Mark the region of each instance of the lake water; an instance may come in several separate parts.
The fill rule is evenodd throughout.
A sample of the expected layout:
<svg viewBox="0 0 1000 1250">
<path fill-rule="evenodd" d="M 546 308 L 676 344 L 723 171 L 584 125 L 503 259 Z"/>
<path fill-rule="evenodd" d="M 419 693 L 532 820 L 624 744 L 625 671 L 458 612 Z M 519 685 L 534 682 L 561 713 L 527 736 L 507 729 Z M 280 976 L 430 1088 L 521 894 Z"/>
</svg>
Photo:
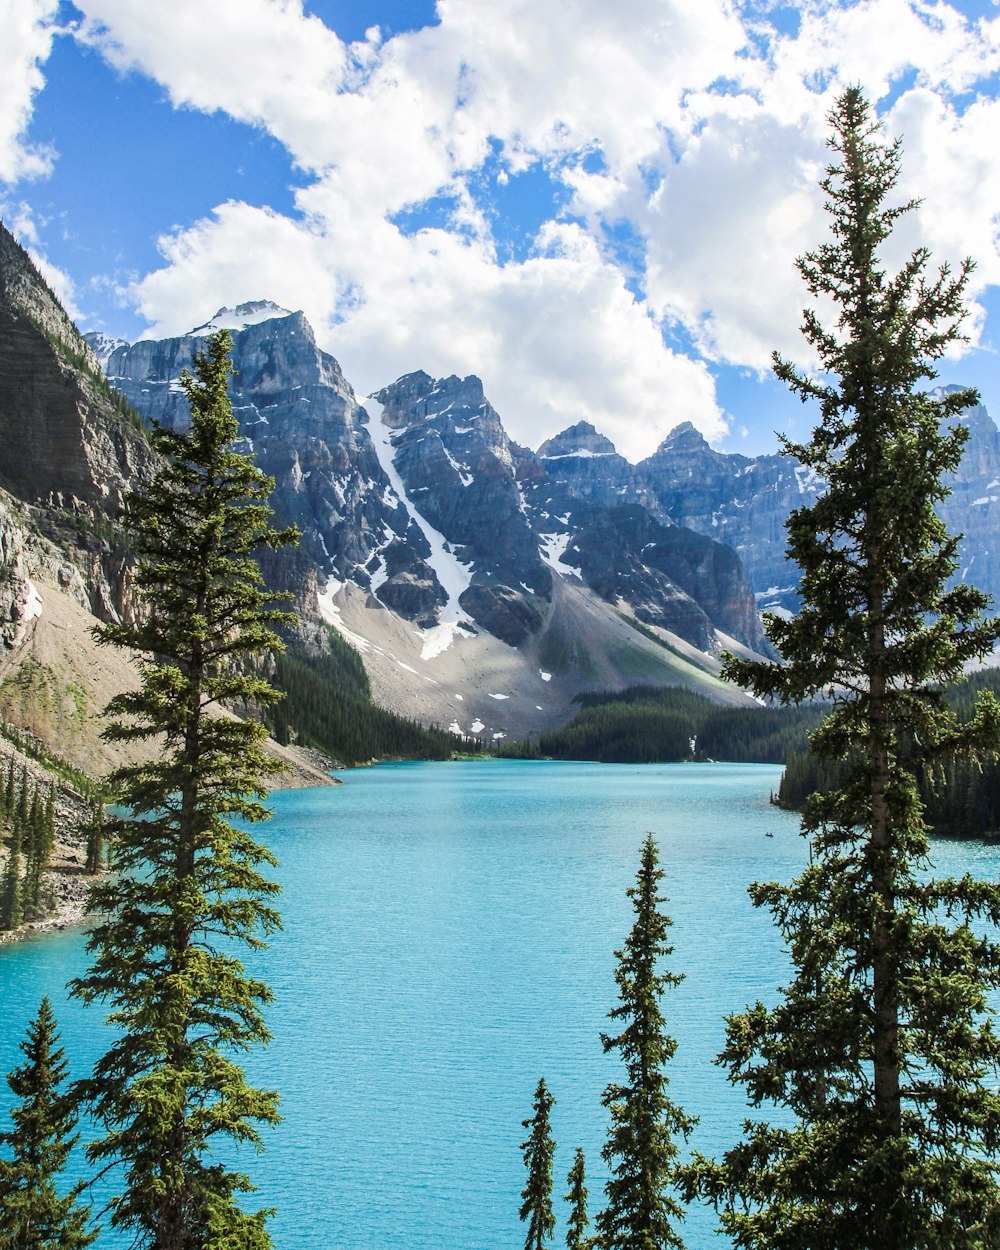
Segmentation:
<svg viewBox="0 0 1000 1250">
<path fill-rule="evenodd" d="M 524 1244 L 517 1213 L 525 1175 L 519 1147 L 539 1075 L 554 1093 L 555 1189 L 560 1198 L 577 1144 L 586 1150 L 592 1215 L 602 1201 L 603 1087 L 620 1072 L 615 1056 L 603 1056 L 599 1035 L 615 1002 L 614 957 L 632 922 L 625 888 L 632 884 L 645 831 L 658 840 L 675 950 L 669 965 L 687 979 L 664 999 L 665 1016 L 680 1045 L 671 1069 L 671 1095 L 701 1121 L 690 1144 L 710 1154 L 737 1141 L 745 1102 L 712 1061 L 724 1038 L 723 1016 L 758 998 L 773 999 L 784 961 L 768 915 L 751 907 L 745 889 L 752 880 L 790 880 L 805 860 L 797 819 L 768 805 L 781 769 L 754 765 L 620 766 L 566 763 L 486 761 L 396 765 L 344 773 L 341 788 L 278 792 L 264 836 L 281 858 L 283 932 L 253 964 L 278 994 L 268 1017 L 275 1041 L 247 1062 L 253 1080 L 281 1091 L 283 1123 L 267 1136 L 266 1153 L 240 1159 L 260 1188 L 257 1205 L 278 1207 L 271 1234 L 277 1250 L 499 1250 Z M 67 1002 L 63 985 L 86 966 L 81 934 L 64 932 L 0 950 L 0 1073 L 20 1062 L 18 1043 L 44 992 L 53 1002 L 74 1076 L 81 1076 L 102 1048 L 100 1012 Z M 937 869 L 996 877 L 1000 849 L 970 844 L 937 844 Z M 684 1228 L 690 1250 L 721 1249 L 711 1212 L 692 1208 Z M 104 1232 L 97 1250 L 120 1250 L 128 1239 Z M 565 1204 L 558 1202 L 556 1245 L 563 1245 Z M 4 1122 L 11 1095 L 3 1083 L 0 1110 Z"/>
</svg>

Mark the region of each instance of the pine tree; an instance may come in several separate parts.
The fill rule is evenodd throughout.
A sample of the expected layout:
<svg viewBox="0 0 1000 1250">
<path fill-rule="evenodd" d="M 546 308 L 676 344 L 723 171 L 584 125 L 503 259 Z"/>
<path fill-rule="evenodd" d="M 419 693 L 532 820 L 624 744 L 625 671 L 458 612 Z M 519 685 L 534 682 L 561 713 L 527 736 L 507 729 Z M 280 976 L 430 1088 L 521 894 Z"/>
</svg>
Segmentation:
<svg viewBox="0 0 1000 1250">
<path fill-rule="evenodd" d="M 974 393 L 928 394 L 916 388 L 934 375 L 932 364 L 960 335 L 963 295 L 971 266 L 927 274 L 928 254 L 922 247 L 891 277 L 883 268 L 879 249 L 911 205 L 889 202 L 899 174 L 900 144 L 884 142 L 859 89 L 848 89 L 831 112 L 833 163 L 823 181 L 833 238 L 798 263 L 810 292 L 838 306 L 833 330 L 807 311 L 803 330 L 823 366 L 820 377 L 804 377 L 776 356 L 776 372 L 804 399 L 818 400 L 822 416 L 809 443 L 784 448 L 825 480 L 826 493 L 788 519 L 789 553 L 802 568 L 800 615 L 788 621 L 769 618 L 768 633 L 785 661 L 780 667 L 729 660 L 726 672 L 759 695 L 793 703 L 823 692 L 833 701 L 831 714 L 811 739 L 814 752 L 841 769 L 844 780 L 808 800 L 802 830 L 811 840 L 810 867 L 787 888 L 774 883 L 752 887 L 753 902 L 771 909 L 791 957 L 794 974 L 773 1010 L 758 1003 L 729 1020 L 723 1060 L 757 1109 L 771 1102 L 783 1109 L 778 1125 L 754 1118 L 744 1140 L 715 1164 L 702 1160 L 692 1171 L 737 1246 L 783 1250 L 978 1250 L 1000 1239 L 1000 1196 L 996 1159 L 1000 1144 L 1000 1039 L 991 1026 L 986 995 L 1000 987 L 1000 948 L 989 932 L 1000 920 L 1000 887 L 972 878 L 932 881 L 917 771 L 1000 745 L 1000 707 L 988 696 L 964 725 L 945 704 L 941 689 L 1000 639 L 1000 622 L 986 618 L 987 597 L 965 585 L 950 586 L 958 547 L 934 512 L 946 492 L 941 477 L 958 466 L 966 432 L 955 419 Z"/>
<path fill-rule="evenodd" d="M 262 748 L 267 732 L 256 722 L 208 714 L 214 704 L 267 706 L 278 694 L 248 667 L 251 661 L 281 647 L 273 629 L 293 619 L 264 588 L 254 552 L 294 541 L 295 532 L 271 530 L 266 502 L 274 483 L 231 445 L 239 432 L 227 395 L 229 335 L 213 335 L 182 382 L 192 414 L 185 433 L 155 428 L 151 440 L 166 461 L 151 484 L 132 493 L 127 512 L 137 559 L 135 582 L 146 611 L 139 623 L 98 626 L 99 641 L 130 649 L 140 657 L 141 687 L 110 701 L 109 741 L 158 741 L 157 761 L 118 769 L 110 787 L 131 815 L 109 822 L 118 876 L 92 887 L 91 910 L 101 916 L 87 943 L 94 962 L 72 991 L 86 1003 L 110 1003 L 110 1020 L 119 1035 L 80 1090 L 106 1134 L 88 1149 L 94 1162 L 122 1165 L 125 1191 L 114 1203 L 111 1220 L 152 1250 L 256 1250 L 270 1245 L 265 1212 L 243 1213 L 237 1198 L 252 1189 L 249 1180 L 213 1156 L 226 1141 L 261 1147 L 259 1126 L 277 1122 L 277 1094 L 249 1086 L 236 1057 L 269 1039 L 261 1009 L 272 997 L 266 983 L 248 976 L 233 950 L 235 943 L 256 950 L 280 923 L 271 902 L 279 888 L 260 871 L 275 858 L 246 831 L 246 823 L 264 819 L 265 777 L 277 770 Z"/>
<path fill-rule="evenodd" d="M 23 841 L 28 830 L 30 807 L 29 782 L 26 765 L 22 767 L 20 781 L 13 811 L 13 821 Z"/>
<path fill-rule="evenodd" d="M 98 798 L 92 801 L 89 816 L 83 827 L 85 842 L 86 854 L 85 871 L 90 875 L 97 875 L 101 870 L 104 853 L 104 838 L 105 818 L 104 805 Z"/>
<path fill-rule="evenodd" d="M 5 819 L 10 820 L 14 811 L 16 799 L 15 766 L 13 753 L 8 759 L 8 766 L 4 790 L 4 807 Z"/>
<path fill-rule="evenodd" d="M 658 906 L 667 900 L 658 894 L 658 883 L 662 878 L 655 841 L 650 833 L 644 841 L 635 886 L 627 890 L 636 918 L 623 948 L 615 952 L 619 1005 L 609 1012 L 609 1018 L 623 1023 L 622 1032 L 615 1036 L 602 1035 L 605 1052 L 617 1049 L 625 1066 L 626 1083 L 611 1083 L 601 1098 L 610 1115 L 610 1131 L 602 1153 L 611 1173 L 606 1186 L 607 1206 L 596 1216 L 600 1245 L 607 1250 L 656 1250 L 684 1245 L 675 1226 L 684 1218 L 683 1206 L 666 1190 L 678 1184 L 678 1133 L 685 1140 L 696 1122 L 668 1098 L 665 1065 L 676 1052 L 676 1041 L 666 1033 L 660 1002 L 663 991 L 684 979 L 681 975 L 657 970 L 658 961 L 674 950 L 665 940 L 671 922 Z"/>
<path fill-rule="evenodd" d="M 26 859 L 24 883 L 24 906 L 26 914 L 33 917 L 38 915 L 41 908 L 42 882 L 51 855 L 52 843 L 49 839 L 44 805 L 38 788 L 34 787 L 29 808 L 25 843 Z"/>
<path fill-rule="evenodd" d="M 91 1209 L 77 1202 L 84 1185 L 78 1185 L 62 1196 L 56 1183 L 79 1136 L 75 1133 L 76 1115 L 72 1099 L 60 1089 L 68 1071 L 49 1000 L 43 999 L 37 1017 L 29 1026 L 26 1040 L 20 1044 L 27 1061 L 7 1076 L 8 1085 L 20 1102 L 11 1111 L 13 1129 L 0 1135 L 0 1146 L 11 1152 L 9 1158 L 0 1158 L 0 1250 L 82 1250 L 93 1242 L 97 1233 L 86 1231 Z"/>
<path fill-rule="evenodd" d="M 0 883 L 0 929 L 11 930 L 19 928 L 24 919 L 23 890 L 21 871 L 21 854 L 22 846 L 20 830 L 14 821 L 8 847 L 8 856 Z"/>
<path fill-rule="evenodd" d="M 541 1077 L 536 1090 L 533 1104 L 534 1115 L 522 1121 L 523 1126 L 531 1131 L 521 1147 L 527 1172 L 527 1182 L 521 1196 L 524 1200 L 520 1209 L 520 1220 L 529 1222 L 524 1250 L 543 1250 L 546 1243 L 551 1241 L 556 1226 L 552 1204 L 552 1173 L 555 1144 L 551 1135 L 549 1116 L 554 1100 Z"/>
<path fill-rule="evenodd" d="M 51 856 L 56 841 L 56 788 L 54 780 L 50 785 L 49 792 L 46 800 L 44 812 L 45 843 L 48 855 Z"/>
<path fill-rule="evenodd" d="M 568 1250 L 586 1250 L 590 1243 L 587 1234 L 589 1223 L 587 1208 L 588 1191 L 585 1182 L 585 1156 L 582 1148 L 578 1147 L 576 1151 L 573 1164 L 567 1178 L 569 1189 L 563 1199 L 571 1206 L 567 1224 L 566 1244 Z"/>
</svg>

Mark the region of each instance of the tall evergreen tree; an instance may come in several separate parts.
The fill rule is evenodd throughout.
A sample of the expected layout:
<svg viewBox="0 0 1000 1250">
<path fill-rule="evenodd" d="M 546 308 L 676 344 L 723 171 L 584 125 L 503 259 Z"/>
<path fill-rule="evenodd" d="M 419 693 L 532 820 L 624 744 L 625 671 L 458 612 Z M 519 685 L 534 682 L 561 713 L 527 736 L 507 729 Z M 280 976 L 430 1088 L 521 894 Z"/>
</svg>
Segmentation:
<svg viewBox="0 0 1000 1250">
<path fill-rule="evenodd" d="M 590 1244 L 587 1234 L 589 1223 L 587 1208 L 588 1191 L 585 1182 L 585 1156 L 582 1148 L 578 1147 L 575 1152 L 574 1161 L 567 1178 L 569 1190 L 564 1197 L 570 1208 L 567 1224 L 566 1244 L 568 1250 L 586 1250 Z"/>
<path fill-rule="evenodd" d="M 596 1217 L 600 1245 L 607 1250 L 657 1250 L 684 1245 L 676 1226 L 684 1218 L 683 1206 L 667 1190 L 678 1185 L 678 1134 L 685 1140 L 696 1122 L 668 1098 L 666 1065 L 676 1052 L 676 1042 L 667 1032 L 659 1001 L 665 988 L 678 985 L 684 977 L 658 968 L 659 961 L 673 952 L 665 940 L 671 921 L 658 907 L 667 900 L 657 892 L 663 876 L 654 839 L 649 833 L 643 844 L 635 886 L 627 890 L 636 917 L 623 949 L 616 951 L 619 1004 L 609 1012 L 610 1018 L 623 1024 L 620 1034 L 602 1037 L 605 1052 L 618 1050 L 625 1067 L 625 1082 L 609 1084 L 601 1100 L 610 1113 L 609 1134 L 602 1153 L 611 1174 L 606 1186 L 607 1205 Z"/>
<path fill-rule="evenodd" d="M 835 159 L 822 183 L 834 237 L 798 263 L 810 292 L 838 308 L 832 329 L 807 310 L 803 330 L 823 366 L 819 377 L 803 376 L 776 356 L 776 371 L 803 399 L 819 401 L 821 417 L 809 443 L 784 448 L 825 480 L 826 493 L 788 519 L 789 553 L 801 567 L 802 611 L 792 620 L 769 619 L 768 632 L 785 662 L 777 666 L 729 660 L 727 674 L 760 695 L 794 702 L 825 692 L 833 711 L 811 740 L 815 753 L 843 768 L 841 785 L 809 799 L 802 826 L 811 843 L 810 866 L 791 886 L 757 885 L 751 891 L 755 905 L 770 907 L 791 956 L 794 974 L 774 1009 L 758 1003 L 729 1021 L 723 1060 L 757 1109 L 771 1102 L 784 1109 L 779 1123 L 748 1122 L 745 1139 L 720 1160 L 694 1169 L 737 1246 L 777 1250 L 971 1250 L 999 1244 L 1000 1206 L 996 1159 L 1000 1143 L 1000 1039 L 991 1026 L 986 995 L 1000 986 L 1000 948 L 989 932 L 1000 920 L 1000 886 L 971 878 L 932 880 L 916 773 L 947 758 L 999 747 L 1000 707 L 988 696 L 964 725 L 945 704 L 941 688 L 1000 639 L 1000 622 L 986 618 L 987 597 L 965 585 L 951 586 L 958 544 L 936 516 L 944 474 L 957 469 L 966 432 L 955 418 L 975 397 L 971 391 L 939 395 L 917 389 L 959 333 L 969 262 L 954 277 L 946 267 L 928 275 L 928 252 L 919 248 L 895 275 L 886 273 L 879 251 L 911 204 L 891 203 L 900 165 L 900 143 L 886 143 L 859 89 L 842 94 L 830 116 Z"/>
<path fill-rule="evenodd" d="M 82 828 L 85 840 L 86 859 L 85 870 L 89 875 L 95 875 L 101 871 L 104 854 L 104 846 L 105 814 L 103 802 L 98 798 L 91 801 L 89 815 Z"/>
<path fill-rule="evenodd" d="M 26 765 L 23 765 L 12 818 L 23 841 L 28 830 L 30 807 L 29 783 Z"/>
<path fill-rule="evenodd" d="M 527 1183 L 521 1195 L 524 1200 L 520 1209 L 520 1219 L 528 1223 L 524 1250 L 544 1250 L 546 1243 L 551 1241 L 556 1226 L 552 1203 L 553 1159 L 555 1147 L 550 1128 L 550 1113 L 554 1100 L 541 1077 L 536 1090 L 533 1104 L 534 1114 L 521 1123 L 530 1130 L 528 1138 L 521 1144 L 527 1173 Z"/>
<path fill-rule="evenodd" d="M 19 824 L 13 821 L 8 848 L 8 855 L 3 875 L 0 879 L 0 928 L 10 930 L 18 928 L 24 921 L 23 890 L 21 870 L 21 860 L 22 842 Z"/>
<path fill-rule="evenodd" d="M 4 797 L 3 802 L 5 819 L 10 820 L 14 809 L 16 792 L 14 757 L 12 753 L 9 758 L 4 790 Z"/>
<path fill-rule="evenodd" d="M 261 1009 L 272 997 L 267 984 L 247 975 L 232 947 L 259 948 L 280 920 L 271 903 L 278 889 L 260 870 L 276 861 L 246 830 L 246 823 L 264 819 L 265 778 L 277 769 L 264 752 L 265 730 L 255 722 L 210 714 L 220 704 L 267 706 L 278 694 L 248 664 L 281 646 L 273 630 L 292 619 L 264 588 L 254 552 L 296 540 L 294 531 L 274 531 L 266 501 L 274 483 L 232 445 L 238 430 L 227 395 L 231 340 L 225 332 L 213 335 L 182 382 L 191 410 L 190 428 L 182 433 L 155 428 L 151 440 L 166 461 L 153 482 L 132 494 L 127 511 L 137 560 L 135 583 L 146 610 L 140 622 L 99 626 L 98 640 L 138 653 L 142 686 L 111 700 L 108 740 L 158 742 L 156 761 L 120 768 L 109 781 L 130 815 L 110 823 L 118 876 L 92 889 L 91 908 L 100 918 L 87 941 L 93 964 L 72 989 L 85 1003 L 107 1003 L 118 1036 L 80 1090 L 106 1134 L 88 1149 L 93 1161 L 122 1166 L 125 1190 L 112 1206 L 111 1224 L 132 1231 L 139 1245 L 156 1250 L 256 1250 L 269 1245 L 265 1212 L 243 1213 L 237 1197 L 253 1188 L 247 1178 L 209 1155 L 227 1141 L 260 1147 L 259 1125 L 277 1122 L 277 1094 L 249 1086 L 236 1058 L 269 1038 Z"/>
<path fill-rule="evenodd" d="M 42 886 L 44 875 L 48 868 L 55 839 L 50 838 L 45 806 L 37 785 L 33 790 L 29 811 L 26 834 L 26 857 L 24 887 L 24 905 L 26 913 L 30 917 L 38 915 L 42 909 Z"/>
<path fill-rule="evenodd" d="M 20 1044 L 27 1061 L 6 1077 L 11 1090 L 20 1101 L 11 1111 L 13 1130 L 0 1134 L 0 1147 L 10 1152 L 10 1158 L 0 1157 L 0 1250 L 82 1250 L 93 1242 L 97 1233 L 86 1231 L 91 1209 L 78 1201 L 83 1183 L 60 1195 L 57 1182 L 78 1139 L 73 1101 L 61 1088 L 67 1074 L 67 1064 L 59 1040 L 57 1025 L 47 997 L 43 999 L 37 1017 L 29 1026 L 26 1040 Z"/>
</svg>

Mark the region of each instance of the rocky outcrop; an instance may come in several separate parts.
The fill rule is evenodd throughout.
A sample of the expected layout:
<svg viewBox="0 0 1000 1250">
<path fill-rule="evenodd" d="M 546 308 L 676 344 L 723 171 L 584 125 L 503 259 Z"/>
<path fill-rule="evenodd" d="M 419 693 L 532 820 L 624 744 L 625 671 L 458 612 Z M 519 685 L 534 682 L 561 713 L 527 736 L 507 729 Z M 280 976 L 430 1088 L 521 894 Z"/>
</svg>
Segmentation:
<svg viewBox="0 0 1000 1250">
<path fill-rule="evenodd" d="M 945 483 L 950 492 L 940 506 L 941 515 L 950 532 L 963 534 L 959 549 L 960 560 L 956 579 L 970 583 L 992 595 L 994 611 L 1000 609 L 1000 543 L 996 540 L 1000 530 L 1000 432 L 984 406 L 978 404 L 961 415 L 960 422 L 969 432 L 958 473 L 946 476 Z"/>
<path fill-rule="evenodd" d="M 143 434 L 117 412 L 94 355 L 50 293 L 27 256 L 8 233 L 0 229 L 0 442 L 18 453 L 0 458 L 0 484 L 23 500 L 71 509 L 93 518 L 108 516 L 120 506 L 127 484 L 149 472 L 153 458 Z"/>
<path fill-rule="evenodd" d="M 92 610 L 103 619 L 113 619 L 127 610 L 127 593 L 122 575 L 124 552 L 114 544 L 114 523 L 129 486 L 150 476 L 155 460 L 143 431 L 124 411 L 101 374 L 96 357 L 49 290 L 25 251 L 0 227 L 0 443 L 8 451 L 0 460 L 0 487 L 33 508 L 33 525 L 67 553 L 69 564 L 77 568 L 77 576 L 66 575 L 78 591 L 80 576 Z"/>
<path fill-rule="evenodd" d="M 0 501 L 0 655 L 18 646 L 35 609 L 38 594 L 30 580 L 23 533 L 5 506 Z"/>
<path fill-rule="evenodd" d="M 399 578 L 387 592 L 393 607 L 416 619 L 427 615 L 442 593 L 425 559 L 429 552 L 426 540 L 390 487 L 365 428 L 366 416 L 335 359 L 318 348 L 310 325 L 300 312 L 290 313 L 264 301 L 221 310 L 210 322 L 180 338 L 121 345 L 109 355 L 106 367 L 109 381 L 144 415 L 170 428 L 184 428 L 190 416 L 180 378 L 215 327 L 233 331 L 231 398 L 241 437 L 240 449 L 253 452 L 260 467 L 276 480 L 271 502 L 281 522 L 298 525 L 302 548 L 321 575 L 352 579 L 366 590 L 372 588 L 372 573 L 384 567 L 384 552 L 398 565 L 405 561 L 405 591 Z M 274 579 L 288 586 L 293 574 L 279 563 L 273 569 Z M 413 594 L 412 584 L 423 585 L 425 593 Z"/>
<path fill-rule="evenodd" d="M 797 610 L 798 568 L 787 560 L 785 523 L 793 510 L 813 503 L 825 487 L 816 473 L 783 454 L 748 457 L 714 451 L 689 422 L 676 427 L 653 455 L 636 467 L 648 487 L 655 513 L 665 513 L 675 522 L 726 544 L 739 555 L 760 607 L 782 611 Z M 969 432 L 961 467 L 944 481 L 950 492 L 939 509 L 950 532 L 963 534 L 957 578 L 973 582 L 1000 603 L 1000 551 L 995 540 L 1000 524 L 1000 433 L 984 407 L 977 405 L 962 415 L 961 422 Z"/>
<path fill-rule="evenodd" d="M 528 521 L 516 475 L 511 445 L 496 412 L 486 399 L 479 379 L 474 377 L 434 380 L 423 372 L 405 376 L 373 396 L 381 406 L 381 424 L 396 432 L 392 438 L 392 460 L 413 508 L 446 540 L 453 555 L 468 569 L 469 584 L 458 597 L 459 606 L 480 626 L 515 647 L 540 627 L 551 591 L 551 573 L 539 555 L 538 541 Z"/>
<path fill-rule="evenodd" d="M 798 571 L 785 560 L 785 522 L 792 509 L 814 502 L 823 485 L 816 475 L 778 454 L 751 458 L 714 451 L 690 422 L 677 426 L 653 455 L 636 466 L 656 500 L 657 507 L 677 524 L 719 541 L 735 551 L 762 606 L 794 609 L 797 604 Z"/>
<path fill-rule="evenodd" d="M 617 452 L 613 443 L 598 432 L 592 424 L 581 421 L 542 444 L 535 455 L 554 487 L 562 487 L 575 498 L 584 499 L 610 507 L 636 504 L 657 509 L 657 500 L 633 465 Z M 662 512 L 659 518 L 669 525 L 669 520 Z"/>
</svg>

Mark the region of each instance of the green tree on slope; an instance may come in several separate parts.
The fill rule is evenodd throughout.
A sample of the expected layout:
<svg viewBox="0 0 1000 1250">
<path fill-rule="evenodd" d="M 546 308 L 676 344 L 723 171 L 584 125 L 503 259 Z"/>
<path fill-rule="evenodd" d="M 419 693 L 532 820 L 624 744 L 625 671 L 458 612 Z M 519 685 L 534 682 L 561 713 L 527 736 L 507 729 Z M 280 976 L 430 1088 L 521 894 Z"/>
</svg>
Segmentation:
<svg viewBox="0 0 1000 1250">
<path fill-rule="evenodd" d="M 93 1242 L 97 1233 L 86 1231 L 91 1209 L 77 1202 L 84 1185 L 79 1185 L 61 1196 L 56 1183 L 78 1138 L 74 1103 L 61 1088 L 68 1071 L 49 1000 L 43 997 L 37 1017 L 29 1026 L 26 1040 L 20 1044 L 26 1062 L 7 1076 L 8 1085 L 20 1102 L 12 1109 L 13 1130 L 0 1134 L 0 1146 L 10 1151 L 10 1158 L 0 1158 L 0 1250 L 83 1250 Z"/>
<path fill-rule="evenodd" d="M 253 1187 L 212 1154 L 226 1141 L 260 1147 L 259 1125 L 277 1121 L 277 1094 L 249 1086 L 238 1062 L 239 1053 L 269 1040 L 261 1008 L 272 998 L 267 984 L 246 974 L 233 945 L 257 948 L 280 921 L 271 903 L 278 889 L 261 871 L 276 861 L 244 828 L 264 818 L 265 778 L 276 769 L 263 750 L 264 729 L 257 723 L 210 712 L 225 703 L 265 706 L 278 696 L 264 680 L 248 673 L 247 662 L 281 646 L 273 630 L 291 619 L 263 587 L 254 552 L 294 541 L 294 532 L 271 530 L 267 499 L 273 484 L 248 457 L 231 449 L 238 430 L 227 396 L 231 340 L 225 332 L 214 335 L 183 380 L 192 420 L 186 433 L 154 429 L 153 444 L 166 460 L 154 482 L 133 494 L 127 511 L 137 558 L 136 583 L 145 611 L 139 623 L 100 626 L 100 642 L 130 649 L 140 657 L 141 687 L 111 700 L 108 740 L 158 743 L 154 761 L 123 767 L 109 779 L 118 799 L 132 814 L 109 823 L 118 876 L 93 888 L 91 910 L 100 917 L 87 943 L 94 962 L 72 991 L 86 1003 L 107 1003 L 118 1037 L 80 1088 L 105 1135 L 88 1148 L 92 1160 L 123 1169 L 124 1191 L 112 1206 L 111 1224 L 132 1231 L 139 1245 L 156 1250 L 248 1250 L 269 1246 L 264 1213 L 244 1214 L 237 1197 Z"/>
<path fill-rule="evenodd" d="M 660 1001 L 664 989 L 679 984 L 683 977 L 658 968 L 659 961 L 674 949 L 665 942 L 671 921 L 658 907 L 667 900 L 657 893 L 663 875 L 651 833 L 644 841 L 635 886 L 627 890 L 636 917 L 623 949 L 615 952 L 618 963 L 615 973 L 620 1002 L 608 1015 L 624 1026 L 617 1036 L 602 1036 L 605 1051 L 618 1050 L 625 1067 L 625 1082 L 609 1084 L 601 1098 L 612 1119 L 602 1154 L 612 1173 L 606 1185 L 606 1207 L 596 1217 L 600 1245 L 607 1250 L 661 1250 L 684 1245 L 677 1228 L 684 1215 L 682 1204 L 667 1191 L 678 1183 L 678 1134 L 685 1140 L 696 1122 L 668 1098 L 666 1065 L 676 1051 L 676 1041 L 667 1034 Z"/>
<path fill-rule="evenodd" d="M 794 703 L 823 692 L 834 708 L 811 741 L 820 758 L 844 762 L 844 784 L 809 799 L 802 827 L 811 840 L 811 865 L 788 887 L 773 883 L 752 887 L 753 902 L 770 908 L 792 959 L 791 979 L 774 1009 L 758 1003 L 729 1020 L 723 1060 L 757 1109 L 769 1103 L 784 1109 L 779 1122 L 748 1121 L 744 1140 L 717 1162 L 702 1160 L 689 1175 L 715 1204 L 736 1246 L 785 1250 L 978 1250 L 1000 1239 L 998 1036 L 992 1028 L 986 995 L 1000 986 L 1000 950 L 989 929 L 1000 921 L 1000 887 L 982 880 L 929 880 L 928 844 L 914 774 L 944 758 L 998 748 L 1000 707 L 988 696 L 965 725 L 946 707 L 941 689 L 1000 639 L 1000 623 L 985 616 L 988 599 L 970 586 L 951 586 L 958 545 L 936 515 L 944 476 L 958 467 L 966 433 L 956 419 L 975 393 L 929 394 L 918 389 L 960 329 L 969 262 L 954 277 L 946 267 L 928 274 L 928 252 L 919 248 L 895 275 L 886 272 L 879 251 L 911 204 L 891 203 L 901 161 L 899 142 L 886 144 L 859 89 L 848 89 L 831 112 L 833 162 L 823 182 L 833 238 L 798 263 L 810 292 L 838 309 L 832 328 L 808 310 L 803 329 L 823 368 L 820 377 L 804 376 L 776 357 L 777 373 L 805 400 L 817 400 L 822 415 L 809 443 L 784 448 L 825 480 L 826 493 L 788 519 L 789 553 L 801 568 L 802 611 L 794 620 L 769 619 L 768 633 L 785 662 L 780 666 L 729 660 L 726 674 L 760 695 Z"/>
</svg>

